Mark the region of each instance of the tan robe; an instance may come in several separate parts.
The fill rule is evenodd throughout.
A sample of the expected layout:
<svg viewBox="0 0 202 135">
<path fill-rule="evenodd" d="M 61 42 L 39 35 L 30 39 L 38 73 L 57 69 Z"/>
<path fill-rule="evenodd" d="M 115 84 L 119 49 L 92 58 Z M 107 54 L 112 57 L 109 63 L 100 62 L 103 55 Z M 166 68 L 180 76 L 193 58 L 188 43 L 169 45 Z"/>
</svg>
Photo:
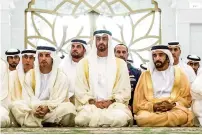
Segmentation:
<svg viewBox="0 0 202 135">
<path fill-rule="evenodd" d="M 130 94 L 131 92 L 129 76 L 126 64 L 123 60 L 119 59 L 115 60 L 117 61 L 117 71 L 116 78 L 112 92 L 112 96 L 111 94 L 108 98 L 108 100 L 112 100 L 114 99 L 117 101 L 112 104 L 106 109 L 102 109 L 98 108 L 94 105 L 90 105 L 88 102 L 89 99 L 95 99 L 92 89 L 89 86 L 89 77 L 88 64 L 88 60 L 85 58 L 78 63 L 77 70 L 76 85 L 75 92 L 76 102 L 78 114 L 75 119 L 75 124 L 79 126 L 84 126 L 84 127 L 88 126 L 93 127 L 119 127 L 128 126 L 132 121 L 132 116 L 131 112 L 128 107 L 128 103 L 130 98 Z"/>
<path fill-rule="evenodd" d="M 25 83 L 23 87 L 24 94 L 25 93 L 27 93 L 26 100 L 19 100 L 12 103 L 11 108 L 12 113 L 14 116 L 16 120 L 21 126 L 30 127 L 42 127 L 42 122 L 59 123 L 63 125 L 64 126 L 74 126 L 74 118 L 76 114 L 76 111 L 74 105 L 68 101 L 64 102 L 67 92 L 68 92 L 69 82 L 66 75 L 61 71 L 57 69 L 56 76 L 53 87 L 50 91 L 50 95 L 49 100 L 38 100 L 38 99 L 35 95 L 35 89 L 36 83 L 34 70 L 32 69 L 26 74 L 25 79 Z M 41 119 L 34 116 L 34 113 L 38 107 L 41 105 L 48 106 L 50 112 L 46 114 L 44 118 Z"/>
<path fill-rule="evenodd" d="M 190 84 L 186 76 L 179 68 L 175 67 L 175 79 L 174 83 L 170 97 L 158 99 L 153 97 L 153 92 L 151 76 L 149 71 L 143 72 L 136 87 L 134 97 L 133 105 L 133 109 L 135 114 L 134 118 L 136 119 L 137 123 L 138 126 L 142 126 L 146 127 L 153 126 L 157 127 L 168 126 L 168 127 L 173 126 L 171 127 L 178 126 L 193 126 L 193 116 L 192 112 L 187 108 L 189 108 L 191 104 L 190 85 Z M 154 112 L 153 109 L 153 104 L 164 100 L 166 100 L 170 101 L 175 102 L 178 104 L 172 110 L 165 112 Z"/>
</svg>

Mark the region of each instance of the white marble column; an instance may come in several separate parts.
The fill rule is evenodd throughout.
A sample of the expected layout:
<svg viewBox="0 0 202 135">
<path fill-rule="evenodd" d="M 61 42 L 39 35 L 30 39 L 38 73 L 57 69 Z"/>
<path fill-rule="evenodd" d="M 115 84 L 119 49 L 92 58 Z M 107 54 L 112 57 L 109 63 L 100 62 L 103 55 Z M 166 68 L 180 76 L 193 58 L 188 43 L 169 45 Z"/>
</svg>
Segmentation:
<svg viewBox="0 0 202 135">
<path fill-rule="evenodd" d="M 176 9 L 172 7 L 173 1 L 171 0 L 156 0 L 158 3 L 158 5 L 162 12 L 161 13 L 161 21 L 162 27 L 161 25 L 162 33 L 162 44 L 166 44 L 170 41 L 172 40 L 176 40 Z"/>
<path fill-rule="evenodd" d="M 25 15 L 24 17 L 25 10 L 28 6 L 28 4 L 30 0 L 18 0 L 14 2 L 16 8 L 12 9 L 11 12 L 11 27 L 12 25 L 11 30 L 11 46 L 12 46 L 21 50 L 24 49 L 24 37 L 25 21 Z"/>
<path fill-rule="evenodd" d="M 10 1 L 4 0 L 0 2 L 0 37 L 1 53 L 1 57 L 4 58 L 5 58 L 4 55 L 6 50 L 11 47 L 11 32 L 10 17 Z"/>
</svg>

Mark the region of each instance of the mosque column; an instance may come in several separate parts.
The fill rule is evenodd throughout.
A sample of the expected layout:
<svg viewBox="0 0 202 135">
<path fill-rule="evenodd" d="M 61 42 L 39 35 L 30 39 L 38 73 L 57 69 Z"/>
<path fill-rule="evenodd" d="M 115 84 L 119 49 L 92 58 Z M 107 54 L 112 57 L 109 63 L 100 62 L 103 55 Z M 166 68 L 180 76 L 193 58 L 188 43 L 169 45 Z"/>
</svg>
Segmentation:
<svg viewBox="0 0 202 135">
<path fill-rule="evenodd" d="M 28 6 L 28 2 L 29 4 L 30 0 L 14 0 L 15 8 L 11 10 L 11 46 L 17 48 L 21 50 L 24 49 L 24 40 L 25 24 L 25 10 Z"/>
<path fill-rule="evenodd" d="M 162 27 L 161 25 L 162 33 L 162 44 L 166 44 L 170 41 L 172 40 L 176 40 L 176 14 L 175 16 L 176 12 L 175 5 L 175 0 L 155 0 L 158 4 L 158 6 L 161 10 L 161 21 Z"/>
<path fill-rule="evenodd" d="M 0 3 L 0 35 L 1 55 L 2 58 L 6 58 L 4 56 L 4 52 L 9 48 L 11 47 L 11 31 L 10 16 L 10 10 L 11 6 L 10 4 L 10 0 L 2 0 Z"/>
</svg>

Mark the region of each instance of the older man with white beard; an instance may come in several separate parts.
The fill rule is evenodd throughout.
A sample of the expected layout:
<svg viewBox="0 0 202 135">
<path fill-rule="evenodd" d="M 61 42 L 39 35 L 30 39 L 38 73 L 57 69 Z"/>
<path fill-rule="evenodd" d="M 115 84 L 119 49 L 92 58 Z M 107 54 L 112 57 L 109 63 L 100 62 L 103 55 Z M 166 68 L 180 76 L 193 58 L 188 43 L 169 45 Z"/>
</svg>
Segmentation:
<svg viewBox="0 0 202 135">
<path fill-rule="evenodd" d="M 38 46 L 36 55 L 37 57 L 35 61 L 35 68 L 31 70 L 26 74 L 25 79 L 25 83 L 22 90 L 22 93 L 24 100 L 14 101 L 11 106 L 11 111 L 15 118 L 18 123 L 19 124 L 24 127 L 40 127 L 45 126 L 43 127 L 60 126 L 58 125 L 65 126 L 74 126 L 74 118 L 76 114 L 75 108 L 73 104 L 68 101 L 64 101 L 68 92 L 69 85 L 69 81 L 67 77 L 58 67 L 59 58 L 57 58 L 56 51 L 55 47 L 43 46 Z"/>
</svg>

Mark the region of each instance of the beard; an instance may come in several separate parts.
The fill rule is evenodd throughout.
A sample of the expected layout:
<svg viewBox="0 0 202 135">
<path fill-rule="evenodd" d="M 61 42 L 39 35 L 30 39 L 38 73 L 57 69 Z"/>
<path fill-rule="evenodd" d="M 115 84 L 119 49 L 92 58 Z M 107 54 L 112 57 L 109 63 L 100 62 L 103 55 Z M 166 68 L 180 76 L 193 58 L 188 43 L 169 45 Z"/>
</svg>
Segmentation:
<svg viewBox="0 0 202 135">
<path fill-rule="evenodd" d="M 154 63 L 156 68 L 158 69 L 159 68 L 163 68 L 165 66 L 166 62 L 166 59 L 164 62 L 158 61 L 157 61 Z"/>
<path fill-rule="evenodd" d="M 72 58 L 78 59 L 83 57 L 84 54 L 83 54 L 76 52 L 72 52 L 71 54 Z"/>
<path fill-rule="evenodd" d="M 98 51 L 102 52 L 106 51 L 107 47 L 107 46 L 103 44 L 99 44 L 97 47 Z"/>
<path fill-rule="evenodd" d="M 40 64 L 41 67 L 45 67 L 49 65 L 48 64 L 46 61 L 42 61 Z"/>
<path fill-rule="evenodd" d="M 16 63 L 9 64 L 10 67 L 15 68 L 17 67 L 17 63 Z"/>
</svg>

